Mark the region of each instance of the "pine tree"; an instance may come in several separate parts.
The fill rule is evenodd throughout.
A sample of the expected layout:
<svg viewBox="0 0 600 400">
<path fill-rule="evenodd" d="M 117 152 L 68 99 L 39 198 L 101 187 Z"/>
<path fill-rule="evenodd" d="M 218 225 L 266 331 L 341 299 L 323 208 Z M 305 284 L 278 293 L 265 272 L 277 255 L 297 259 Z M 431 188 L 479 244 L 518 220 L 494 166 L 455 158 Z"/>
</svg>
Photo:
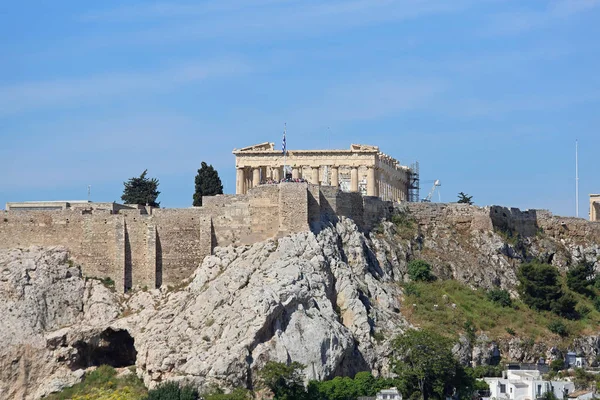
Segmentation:
<svg viewBox="0 0 600 400">
<path fill-rule="evenodd" d="M 193 196 L 193 206 L 202 206 L 202 196 L 211 196 L 219 194 L 223 194 L 223 187 L 217 171 L 213 167 L 212 165 L 208 165 L 203 161 L 199 170 L 195 178 L 195 192 Z"/>
<path fill-rule="evenodd" d="M 157 189 L 159 184 L 158 178 L 147 178 L 147 169 L 138 177 L 130 178 L 128 181 L 124 182 L 124 191 L 121 199 L 127 204 L 149 205 L 155 207 L 160 207 L 160 203 L 155 201 L 160 193 Z"/>
<path fill-rule="evenodd" d="M 460 203 L 472 205 L 473 204 L 472 197 L 474 196 L 470 196 L 464 193 L 465 192 L 460 192 L 458 195 L 459 200 L 456 202 Z"/>
</svg>

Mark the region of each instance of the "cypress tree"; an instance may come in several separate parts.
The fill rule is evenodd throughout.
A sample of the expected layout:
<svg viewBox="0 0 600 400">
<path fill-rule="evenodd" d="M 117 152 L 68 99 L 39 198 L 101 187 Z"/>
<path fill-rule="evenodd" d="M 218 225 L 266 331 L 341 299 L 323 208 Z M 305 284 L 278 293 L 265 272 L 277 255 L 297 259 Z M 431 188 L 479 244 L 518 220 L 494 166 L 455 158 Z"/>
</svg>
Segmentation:
<svg viewBox="0 0 600 400">
<path fill-rule="evenodd" d="M 159 207 L 160 203 L 155 201 L 160 193 L 157 189 L 159 184 L 158 179 L 154 178 L 150 179 L 146 177 L 147 173 L 147 169 L 138 177 L 134 177 L 125 182 L 124 183 L 124 191 L 121 199 L 127 204 L 149 205 L 155 207 Z"/>
<path fill-rule="evenodd" d="M 199 170 L 195 178 L 195 192 L 193 196 L 193 206 L 202 206 L 202 196 L 211 196 L 219 194 L 223 194 L 223 187 L 217 171 L 210 165 L 203 161 Z"/>
</svg>

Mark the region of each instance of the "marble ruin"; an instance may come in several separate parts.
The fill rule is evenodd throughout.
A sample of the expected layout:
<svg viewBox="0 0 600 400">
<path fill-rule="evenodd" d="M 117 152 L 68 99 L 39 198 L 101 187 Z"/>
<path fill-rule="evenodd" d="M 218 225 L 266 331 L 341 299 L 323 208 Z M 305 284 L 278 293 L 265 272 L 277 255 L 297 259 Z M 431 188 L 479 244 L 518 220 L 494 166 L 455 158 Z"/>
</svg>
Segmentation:
<svg viewBox="0 0 600 400">
<path fill-rule="evenodd" d="M 590 221 L 599 222 L 600 222 L 600 194 L 590 194 Z"/>
<path fill-rule="evenodd" d="M 401 165 L 399 161 L 381 152 L 377 146 L 352 144 L 349 150 L 288 150 L 285 155 L 281 150 L 275 149 L 274 143 L 266 142 L 232 151 L 236 158 L 236 194 L 245 194 L 250 189 L 265 183 L 276 183 L 282 181 L 306 181 L 314 185 L 323 185 L 336 187 L 345 192 L 357 192 L 367 196 L 379 197 L 385 201 L 408 201 L 411 182 L 411 168 Z"/>
</svg>

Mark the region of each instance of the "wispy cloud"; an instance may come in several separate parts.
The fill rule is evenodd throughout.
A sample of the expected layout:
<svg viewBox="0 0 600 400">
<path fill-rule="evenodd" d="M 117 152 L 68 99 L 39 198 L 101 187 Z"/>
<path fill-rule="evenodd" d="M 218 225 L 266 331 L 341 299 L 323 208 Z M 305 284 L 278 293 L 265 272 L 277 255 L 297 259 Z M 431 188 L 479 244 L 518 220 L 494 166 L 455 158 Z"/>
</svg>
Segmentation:
<svg viewBox="0 0 600 400">
<path fill-rule="evenodd" d="M 600 0 L 558 0 L 550 3 L 546 8 L 539 10 L 527 10 L 516 12 L 510 12 L 498 14 L 493 17 L 486 29 L 486 32 L 496 35 L 511 35 L 518 34 L 535 29 L 546 27 L 550 25 L 570 18 L 596 8 L 600 5 Z M 530 3 L 522 3 L 528 7 Z"/>
<path fill-rule="evenodd" d="M 406 20 L 438 14 L 458 12 L 483 0 L 454 0 L 450 2 L 445 0 L 382 0 L 310 1 L 291 0 L 283 1 L 261 0 L 224 0 L 219 2 L 187 3 L 142 3 L 132 6 L 95 11 L 79 16 L 80 19 L 102 23 L 125 23 L 136 21 L 142 26 L 119 36 L 121 43 L 165 43 L 213 38 L 233 38 L 245 40 L 256 38 L 276 40 L 286 35 L 310 36 L 329 31 L 336 31 L 381 23 Z M 97 38 L 98 41 L 118 42 L 116 37 Z"/>
<path fill-rule="evenodd" d="M 225 60 L 202 62 L 190 62 L 159 70 L 96 75 L 80 78 L 74 78 L 18 83 L 0 87 L 0 115 L 10 115 L 43 108 L 54 108 L 76 104 L 92 103 L 102 99 L 133 94 L 149 93 L 166 90 L 186 84 L 200 82 L 207 79 L 223 77 L 247 72 L 250 66 L 242 60 Z"/>
</svg>

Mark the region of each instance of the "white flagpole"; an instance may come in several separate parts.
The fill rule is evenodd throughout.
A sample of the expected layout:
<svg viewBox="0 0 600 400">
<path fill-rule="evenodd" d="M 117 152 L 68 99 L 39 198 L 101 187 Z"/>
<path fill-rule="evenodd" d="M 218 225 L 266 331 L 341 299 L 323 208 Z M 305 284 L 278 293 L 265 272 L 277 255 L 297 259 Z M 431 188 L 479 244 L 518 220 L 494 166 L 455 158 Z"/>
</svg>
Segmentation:
<svg viewBox="0 0 600 400">
<path fill-rule="evenodd" d="M 284 158 L 283 175 L 284 175 L 283 179 L 285 180 L 287 177 L 286 161 L 287 157 L 287 148 L 286 129 L 286 123 L 284 123 L 284 132 L 283 134 L 284 138 L 283 149 L 282 149 L 284 153 Z"/>
<path fill-rule="evenodd" d="M 578 166 L 578 140 L 576 139 L 576 188 L 576 217 L 579 217 L 579 185 Z"/>
</svg>

